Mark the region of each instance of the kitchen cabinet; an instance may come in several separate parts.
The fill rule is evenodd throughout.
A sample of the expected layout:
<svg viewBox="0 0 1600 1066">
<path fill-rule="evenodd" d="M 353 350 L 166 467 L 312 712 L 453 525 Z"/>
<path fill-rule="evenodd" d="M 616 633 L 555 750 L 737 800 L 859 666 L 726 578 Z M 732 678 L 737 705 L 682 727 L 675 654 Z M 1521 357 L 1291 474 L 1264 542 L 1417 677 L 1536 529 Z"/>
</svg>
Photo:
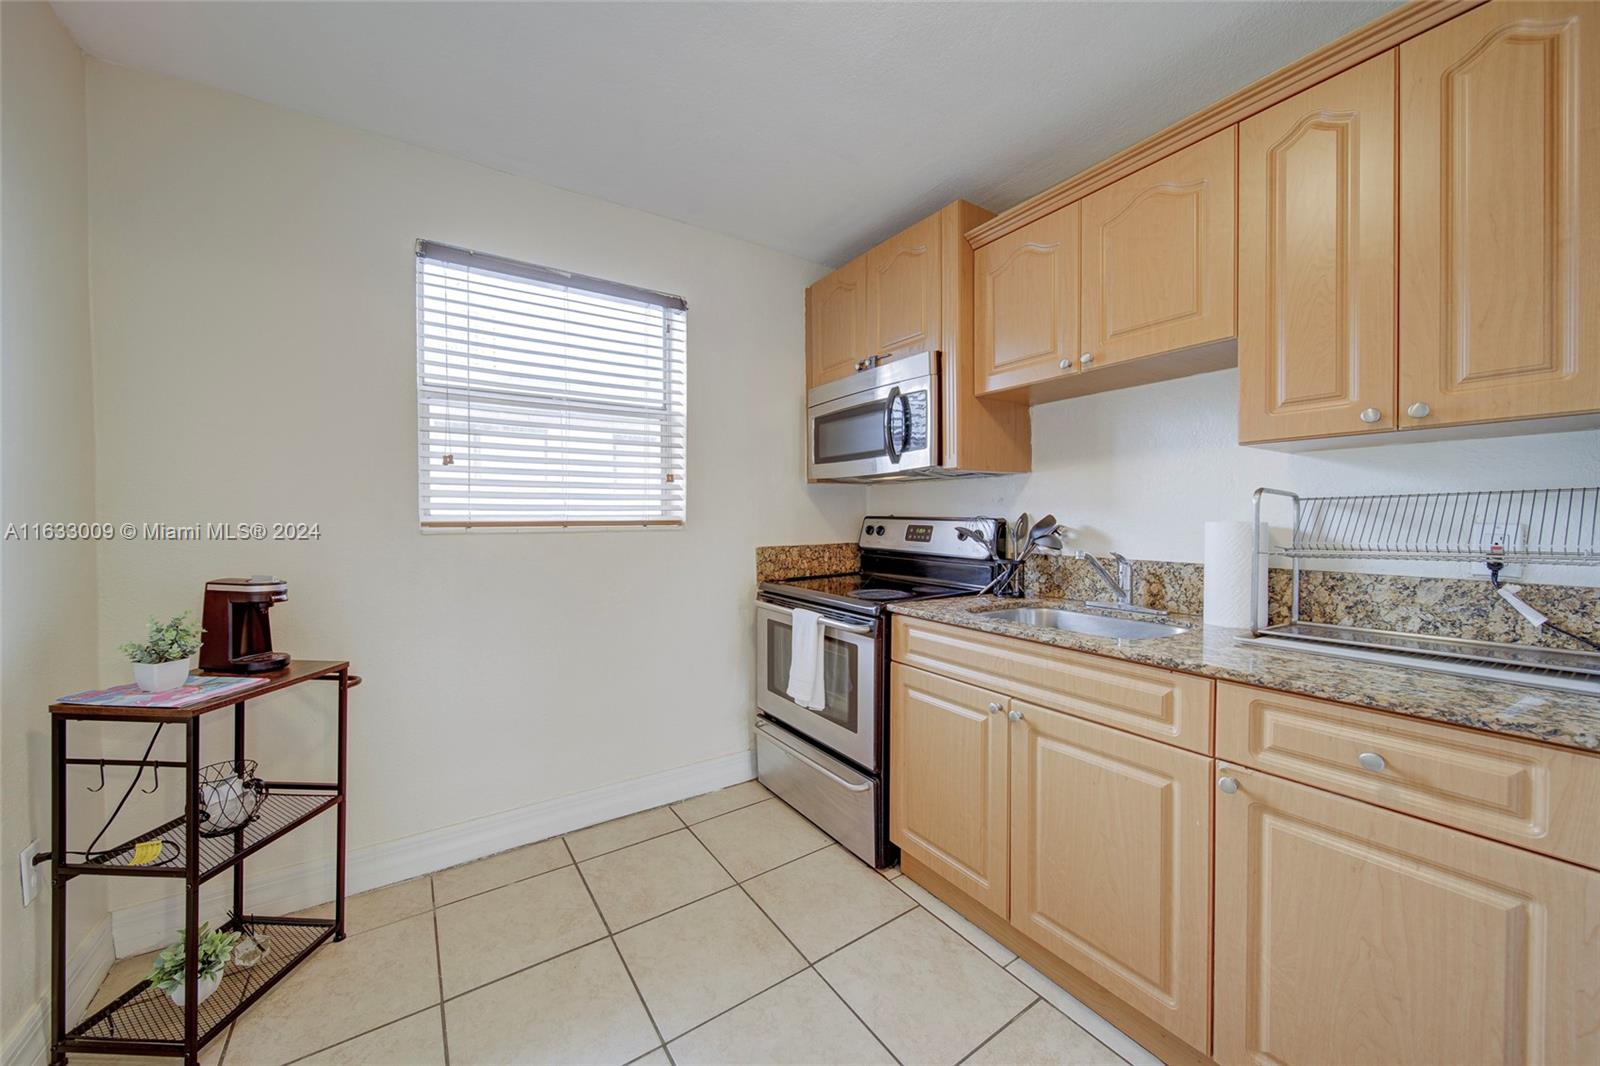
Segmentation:
<svg viewBox="0 0 1600 1066">
<path fill-rule="evenodd" d="M 1235 175 L 1236 127 L 1229 127 L 1091 194 L 1082 201 L 1082 352 L 1078 361 L 1085 374 L 1119 363 L 1233 337 L 1235 333 Z"/>
<path fill-rule="evenodd" d="M 1076 371 L 1080 345 L 1080 205 L 1072 203 L 977 250 L 975 260 L 976 281 L 974 344 L 979 393 L 989 393 L 1031 385 Z"/>
<path fill-rule="evenodd" d="M 1210 1020 L 1211 759 L 1015 699 L 1008 712 L 1011 732 L 1011 922 L 1019 931 L 1197 1048 L 1207 1048 Z"/>
<path fill-rule="evenodd" d="M 866 256 L 861 256 L 811 285 L 806 292 L 807 388 L 846 377 L 855 372 L 865 349 L 866 327 Z"/>
<path fill-rule="evenodd" d="M 1600 215 L 1591 199 L 1600 182 L 1600 6 L 1581 2 L 1507 2 L 1496 0 L 1409 40 L 1400 47 L 1400 426 L 1409 428 L 1600 411 Z"/>
<path fill-rule="evenodd" d="M 1216 797 L 1214 1058 L 1220 1063 L 1381 1063 L 1385 1064 L 1591 1062 L 1600 1061 L 1600 1029 L 1594 1022 L 1600 982 L 1595 930 L 1600 927 L 1600 873 L 1245 769 L 1220 764 Z"/>
<path fill-rule="evenodd" d="M 865 301 L 867 354 L 881 364 L 899 355 L 942 349 L 942 268 L 940 216 L 932 215 L 866 252 Z"/>
<path fill-rule="evenodd" d="M 1393 430 L 1399 424 L 1395 404 L 1396 352 L 1396 52 L 1391 50 L 1244 121 L 1239 128 L 1238 287 L 1239 441 L 1249 443 Z"/>
<path fill-rule="evenodd" d="M 1002 918 L 1007 914 L 1009 892 L 1007 699 L 1001 695 L 896 663 L 891 668 L 890 837 L 909 856 L 921 862 Z"/>
</svg>

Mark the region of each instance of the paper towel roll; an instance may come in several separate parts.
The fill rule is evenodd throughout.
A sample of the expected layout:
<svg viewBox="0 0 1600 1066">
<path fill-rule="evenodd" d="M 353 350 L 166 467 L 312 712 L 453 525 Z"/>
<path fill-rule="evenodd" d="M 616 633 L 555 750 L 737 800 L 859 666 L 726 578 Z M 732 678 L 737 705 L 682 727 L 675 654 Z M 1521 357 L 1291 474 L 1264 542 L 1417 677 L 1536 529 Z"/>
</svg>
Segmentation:
<svg viewBox="0 0 1600 1066">
<path fill-rule="evenodd" d="M 1264 619 L 1267 587 L 1267 555 L 1255 556 L 1251 522 L 1245 521 L 1207 521 L 1204 527 L 1204 622 L 1209 625 L 1249 628 L 1255 623 L 1255 611 L 1258 606 Z M 1257 603 L 1253 605 L 1251 598 L 1251 570 L 1257 574 Z"/>
</svg>

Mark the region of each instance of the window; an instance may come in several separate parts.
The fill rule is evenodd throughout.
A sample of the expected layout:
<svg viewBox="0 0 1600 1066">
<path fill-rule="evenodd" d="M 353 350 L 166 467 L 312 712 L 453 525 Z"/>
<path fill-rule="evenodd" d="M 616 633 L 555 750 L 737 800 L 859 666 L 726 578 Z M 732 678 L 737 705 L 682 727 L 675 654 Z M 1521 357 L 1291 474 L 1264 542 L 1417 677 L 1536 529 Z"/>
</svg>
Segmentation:
<svg viewBox="0 0 1600 1066">
<path fill-rule="evenodd" d="M 681 525 L 685 520 L 686 303 L 677 297 L 420 240 L 416 248 L 420 515 L 423 528 Z"/>
</svg>

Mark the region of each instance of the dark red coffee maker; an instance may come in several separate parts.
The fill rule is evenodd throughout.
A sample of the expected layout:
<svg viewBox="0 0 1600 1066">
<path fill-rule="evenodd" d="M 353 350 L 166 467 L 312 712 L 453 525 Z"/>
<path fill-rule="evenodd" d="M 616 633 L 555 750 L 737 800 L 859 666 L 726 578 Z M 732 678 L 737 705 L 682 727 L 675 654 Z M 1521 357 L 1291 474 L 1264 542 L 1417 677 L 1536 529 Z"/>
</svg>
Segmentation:
<svg viewBox="0 0 1600 1066">
<path fill-rule="evenodd" d="M 205 587 L 202 624 L 204 629 L 199 664 L 202 671 L 217 673 L 254 673 L 278 670 L 287 666 L 291 658 L 288 652 L 273 651 L 268 613 L 272 604 L 287 600 L 287 582 L 268 576 L 254 576 L 247 578 L 226 578 L 209 581 Z"/>
</svg>

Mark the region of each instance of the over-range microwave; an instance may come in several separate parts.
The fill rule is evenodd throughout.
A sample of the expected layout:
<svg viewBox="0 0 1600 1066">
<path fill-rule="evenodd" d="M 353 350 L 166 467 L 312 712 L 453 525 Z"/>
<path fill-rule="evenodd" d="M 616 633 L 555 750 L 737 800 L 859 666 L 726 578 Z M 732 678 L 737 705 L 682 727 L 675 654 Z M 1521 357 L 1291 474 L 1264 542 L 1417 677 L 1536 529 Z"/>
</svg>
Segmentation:
<svg viewBox="0 0 1600 1066">
<path fill-rule="evenodd" d="M 888 480 L 940 477 L 939 352 L 929 351 L 905 357 L 811 389 L 808 395 L 808 477 L 814 480 L 837 481 Z"/>
</svg>

